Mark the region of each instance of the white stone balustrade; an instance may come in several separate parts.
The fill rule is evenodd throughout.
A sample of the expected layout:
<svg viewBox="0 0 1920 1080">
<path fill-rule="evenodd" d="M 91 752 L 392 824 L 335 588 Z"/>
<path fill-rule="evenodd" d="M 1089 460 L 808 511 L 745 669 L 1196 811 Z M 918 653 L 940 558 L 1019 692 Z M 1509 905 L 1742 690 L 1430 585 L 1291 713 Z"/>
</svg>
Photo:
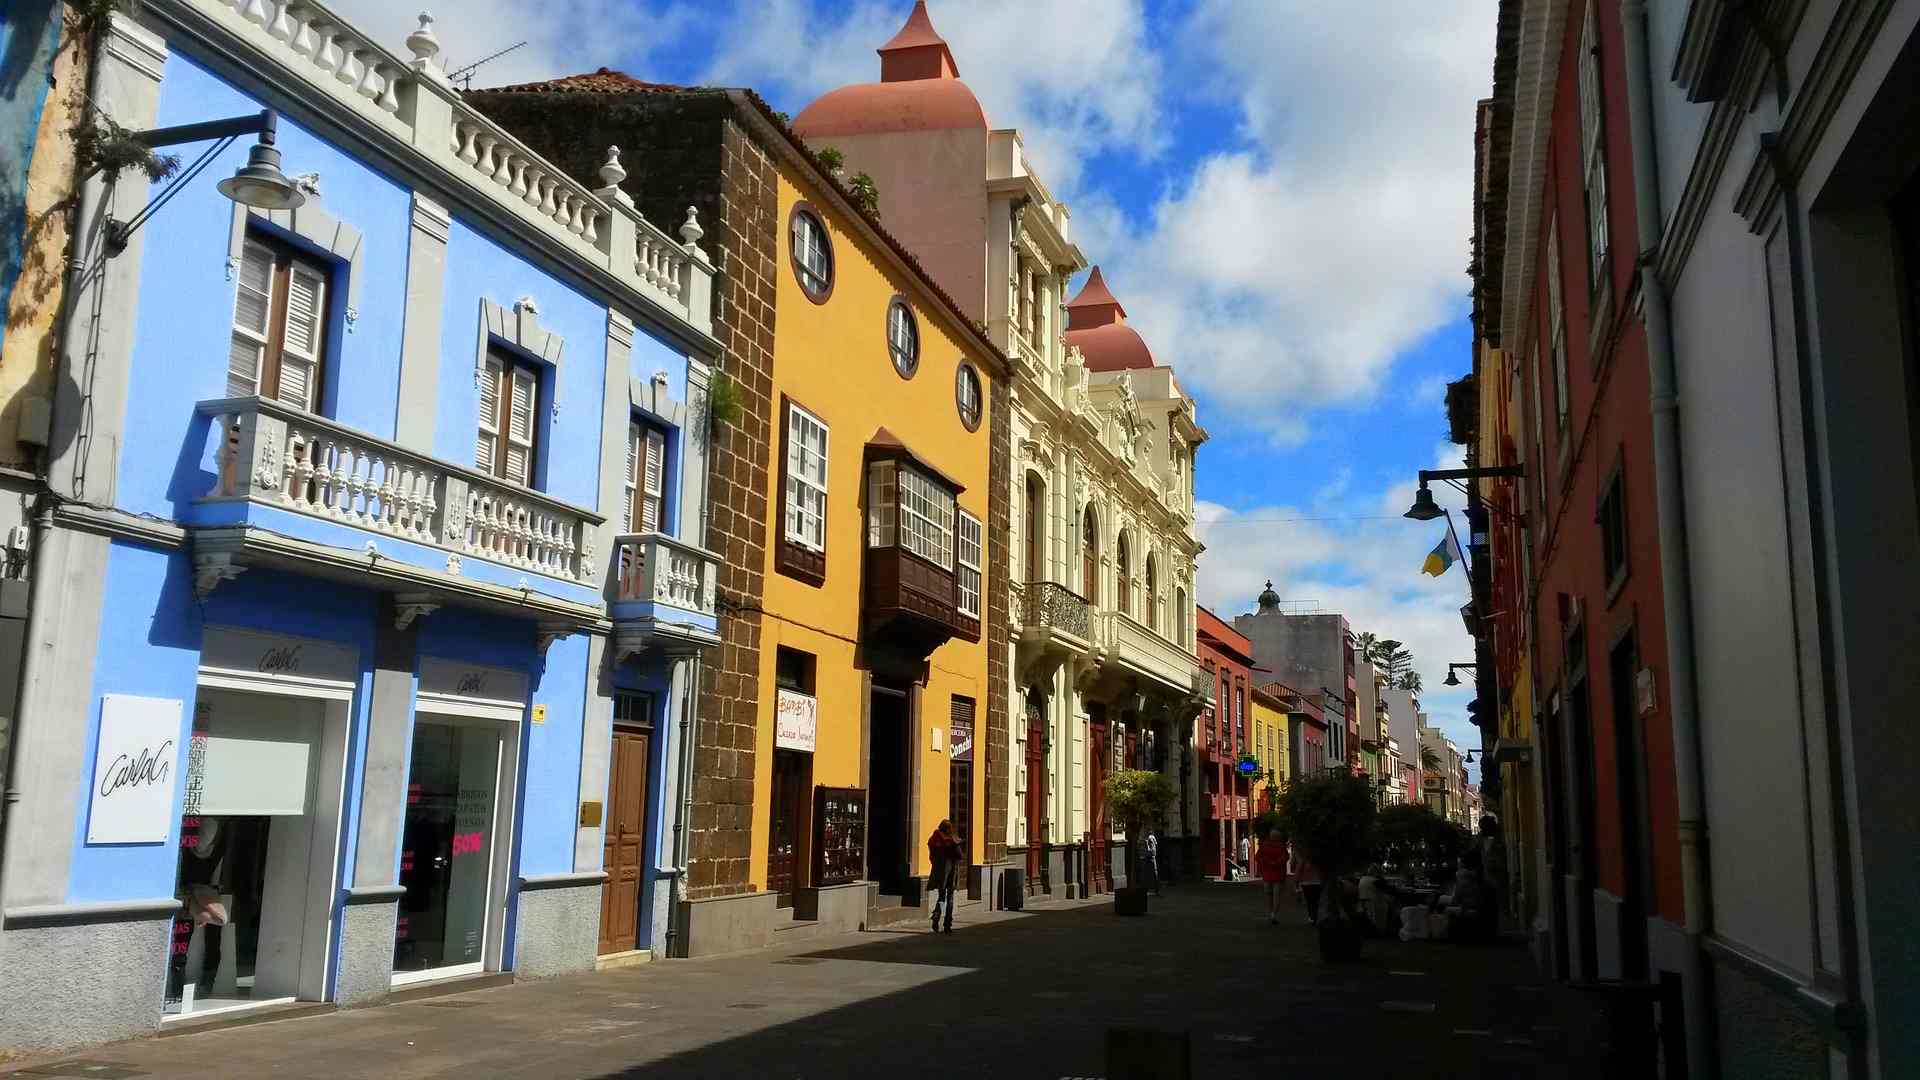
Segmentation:
<svg viewBox="0 0 1920 1080">
<path fill-rule="evenodd" d="M 1198 661 L 1197 657 L 1131 618 L 1116 611 L 1104 611 L 1095 617 L 1096 646 L 1106 650 L 1110 661 L 1117 661 L 1183 692 L 1191 688 Z"/>
<path fill-rule="evenodd" d="M 622 534 L 615 539 L 615 601 L 620 602 L 653 602 L 711 616 L 715 614 L 718 558 L 712 553 L 661 533 Z"/>
<path fill-rule="evenodd" d="M 257 397 L 203 401 L 197 411 L 210 417 L 219 438 L 216 485 L 201 501 L 247 500 L 391 537 L 574 582 L 590 582 L 597 577 L 592 537 L 602 518 L 587 511 L 459 465 L 440 461 L 310 414 Z"/>
<path fill-rule="evenodd" d="M 456 192 L 463 184 L 469 197 L 503 207 L 618 283 L 704 334 L 711 334 L 713 264 L 696 244 L 703 231 L 692 218 L 677 230 L 680 239 L 643 218 L 613 180 L 597 193 L 539 156 L 500 126 L 466 106 L 438 64 L 439 43 L 428 13 L 404 42 L 412 57 L 406 60 L 371 40 L 319 0 L 144 0 L 143 11 L 205 32 L 208 24 L 232 37 L 242 63 L 264 74 L 304 84 L 317 100 L 330 100 L 430 160 Z"/>
</svg>

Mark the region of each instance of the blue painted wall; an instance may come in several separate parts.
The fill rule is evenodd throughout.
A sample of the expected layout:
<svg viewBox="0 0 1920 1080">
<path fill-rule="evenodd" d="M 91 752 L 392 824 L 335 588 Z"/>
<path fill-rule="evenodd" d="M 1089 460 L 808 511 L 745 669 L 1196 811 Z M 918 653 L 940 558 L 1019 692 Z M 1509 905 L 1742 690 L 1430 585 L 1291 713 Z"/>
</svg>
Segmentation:
<svg viewBox="0 0 1920 1080">
<path fill-rule="evenodd" d="M 539 325 L 564 339 L 559 369 L 542 363 L 535 486 L 573 505 L 598 510 L 599 457 L 606 357 L 606 306 L 524 260 L 510 249 L 474 228 L 455 210 L 448 240 L 439 401 L 433 452 L 438 457 L 467 464 L 474 462 L 479 398 L 474 378 L 482 331 L 480 300 L 490 300 L 511 312 L 519 298 L 531 296 L 537 303 Z"/>
<path fill-rule="evenodd" d="M 22 264 L 27 174 L 48 93 L 52 61 L 61 39 L 60 5 L 52 0 L 8 0 L 0 24 L 0 314 L 4 314 Z M 0 343 L 4 343 L 5 319 L 0 317 Z"/>
</svg>

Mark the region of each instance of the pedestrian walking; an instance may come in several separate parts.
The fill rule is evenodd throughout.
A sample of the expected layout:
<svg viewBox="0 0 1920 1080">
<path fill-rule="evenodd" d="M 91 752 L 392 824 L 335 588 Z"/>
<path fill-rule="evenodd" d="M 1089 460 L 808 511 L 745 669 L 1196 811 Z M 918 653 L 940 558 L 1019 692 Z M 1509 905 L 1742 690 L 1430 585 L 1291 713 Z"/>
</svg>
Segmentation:
<svg viewBox="0 0 1920 1080">
<path fill-rule="evenodd" d="M 1144 847 L 1143 872 L 1146 879 L 1146 884 L 1150 885 L 1156 895 L 1161 894 L 1161 882 L 1158 863 L 1159 842 L 1155 831 L 1149 829 L 1144 836 Z"/>
<path fill-rule="evenodd" d="M 1239 840 L 1239 865 L 1243 874 L 1249 872 L 1250 867 L 1251 851 L 1250 838 L 1246 835 L 1242 835 Z"/>
<path fill-rule="evenodd" d="M 1318 868 L 1296 848 L 1287 871 L 1298 883 L 1307 911 L 1310 924 L 1318 924 L 1320 901 L 1323 888 L 1321 874 Z"/>
<path fill-rule="evenodd" d="M 1480 817 L 1480 835 L 1477 846 L 1484 867 L 1486 884 L 1492 895 L 1491 906 L 1496 916 L 1505 911 L 1510 885 L 1505 841 L 1497 818 L 1490 814 Z"/>
<path fill-rule="evenodd" d="M 961 857 L 958 841 L 950 821 L 943 819 L 927 842 L 931 869 L 929 885 L 935 892 L 930 928 L 937 933 L 942 931 L 942 913 L 944 904 L 944 931 L 952 933 L 954 896 Z"/>
<path fill-rule="evenodd" d="M 1278 923 L 1278 913 L 1287 875 L 1288 852 L 1285 838 L 1275 829 L 1262 836 L 1256 855 L 1257 868 L 1266 893 L 1268 918 L 1270 924 Z"/>
</svg>

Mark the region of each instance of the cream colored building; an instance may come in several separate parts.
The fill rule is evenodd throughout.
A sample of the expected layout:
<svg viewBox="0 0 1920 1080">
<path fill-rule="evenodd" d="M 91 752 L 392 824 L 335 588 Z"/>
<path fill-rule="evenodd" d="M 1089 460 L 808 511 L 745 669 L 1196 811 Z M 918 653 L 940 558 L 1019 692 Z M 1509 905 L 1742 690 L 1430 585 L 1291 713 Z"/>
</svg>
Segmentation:
<svg viewBox="0 0 1920 1080">
<path fill-rule="evenodd" d="M 993 898 L 1006 899 L 1001 874 L 1018 869 L 1026 891 L 1080 895 L 1112 888 L 1126 867 L 1102 794 L 1110 770 L 1139 762 L 1164 769 L 1185 794 L 1165 828 L 1162 866 L 1172 869 L 1184 845 L 1170 841 L 1199 834 L 1199 781 L 1190 747 L 1200 700 L 1194 637 L 1193 465 L 1195 448 L 1207 437 L 1171 368 L 1159 366 L 1096 270 L 1079 297 L 1063 305 L 1070 279 L 1089 264 L 1071 238 L 1071 216 L 1031 168 L 1018 131 L 992 128 L 921 1 L 897 34 L 880 48 L 880 81 L 833 89 L 796 115 L 793 127 L 814 149 L 839 151 L 847 174 L 874 178 L 882 220 L 1013 361 L 1011 445 L 996 448 L 995 482 L 1011 485 L 1010 520 L 989 524 L 1012 533 L 1011 565 L 1000 579 L 1013 624 L 998 689 L 1011 722 L 987 752 L 988 880 L 977 884 Z"/>
</svg>

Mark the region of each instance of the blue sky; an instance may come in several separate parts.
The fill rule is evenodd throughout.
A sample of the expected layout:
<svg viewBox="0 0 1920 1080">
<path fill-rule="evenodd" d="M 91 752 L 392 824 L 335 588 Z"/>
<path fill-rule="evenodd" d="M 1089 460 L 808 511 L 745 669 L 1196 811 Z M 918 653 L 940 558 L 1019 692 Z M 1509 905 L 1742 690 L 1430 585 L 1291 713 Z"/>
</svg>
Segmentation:
<svg viewBox="0 0 1920 1080">
<path fill-rule="evenodd" d="M 1468 588 L 1462 568 L 1436 581 L 1417 572 L 1441 528 L 1398 518 L 1411 496 L 1414 470 L 1453 462 L 1442 409 L 1443 384 L 1470 369 L 1467 296 L 1474 102 L 1490 88 L 1495 0 L 929 0 L 930 13 L 994 127 L 1018 127 L 1046 183 L 1073 207 L 1075 240 L 1104 273 L 1161 362 L 1174 365 L 1212 434 L 1197 473 L 1204 541 L 1199 596 L 1224 617 L 1248 609 L 1266 578 L 1286 597 L 1346 613 L 1356 629 L 1404 640 L 1414 649 L 1431 718 L 1465 746 L 1479 744 L 1465 720 L 1466 694 L 1441 688 L 1447 662 L 1472 657 L 1457 611 Z M 481 69 L 474 86 L 498 85 L 610 66 L 655 81 L 750 86 L 790 113 L 835 86 L 878 79 L 876 49 L 905 21 L 913 0 L 552 0 L 531 20 L 515 0 L 470 0 L 436 24 L 451 68 L 527 37 L 527 45 Z M 379 0 L 340 0 L 370 30 L 397 43 L 413 25 L 411 13 Z"/>
</svg>

